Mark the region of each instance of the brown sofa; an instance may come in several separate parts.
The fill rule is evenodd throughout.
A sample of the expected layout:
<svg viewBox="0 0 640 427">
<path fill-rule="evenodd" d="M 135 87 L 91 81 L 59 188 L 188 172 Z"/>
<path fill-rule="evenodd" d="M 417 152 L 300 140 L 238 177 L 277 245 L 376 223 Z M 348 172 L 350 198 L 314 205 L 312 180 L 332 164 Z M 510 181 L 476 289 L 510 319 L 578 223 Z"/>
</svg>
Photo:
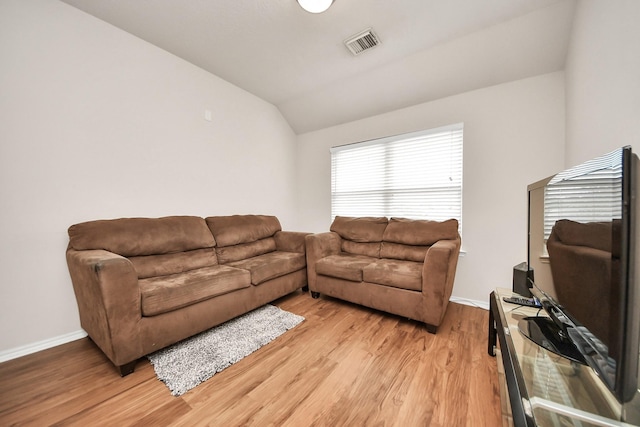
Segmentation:
<svg viewBox="0 0 640 427">
<path fill-rule="evenodd" d="M 424 322 L 430 332 L 435 333 L 443 318 L 452 290 L 461 243 L 457 220 L 453 219 L 442 222 L 396 218 L 355 218 L 337 216 L 331 226 L 330 232 L 306 235 L 306 251 L 309 288 L 314 299 L 323 294 L 387 312 Z"/>
<path fill-rule="evenodd" d="M 304 233 L 282 231 L 278 220 L 275 216 L 235 215 L 203 218 L 192 216 L 176 216 L 160 218 L 128 218 L 86 222 L 71 226 L 68 231 L 70 239 L 66 255 L 80 316 L 82 327 L 124 376 L 133 371 L 138 358 L 236 317 L 307 285 Z"/>
</svg>

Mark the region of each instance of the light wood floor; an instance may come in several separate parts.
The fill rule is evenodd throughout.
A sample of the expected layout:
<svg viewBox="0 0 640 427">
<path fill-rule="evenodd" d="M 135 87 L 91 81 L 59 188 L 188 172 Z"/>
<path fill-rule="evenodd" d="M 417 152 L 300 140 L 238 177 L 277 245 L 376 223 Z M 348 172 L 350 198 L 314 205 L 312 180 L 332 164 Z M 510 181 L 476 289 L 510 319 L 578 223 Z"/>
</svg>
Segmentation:
<svg viewBox="0 0 640 427">
<path fill-rule="evenodd" d="M 429 334 L 419 323 L 325 297 L 316 300 L 298 291 L 273 303 L 281 308 L 306 317 L 304 322 L 264 347 L 180 397 L 173 397 L 163 383 L 158 381 L 147 359 L 140 359 L 133 374 L 121 379 L 109 362 L 88 338 L 0 364 L 0 425 L 146 426 L 151 425 L 192 426 L 199 425 L 228 426 L 253 425 L 268 426 L 499 426 L 501 422 L 495 358 L 488 356 L 486 349 L 488 313 L 482 309 L 451 303 L 437 335 Z"/>
</svg>

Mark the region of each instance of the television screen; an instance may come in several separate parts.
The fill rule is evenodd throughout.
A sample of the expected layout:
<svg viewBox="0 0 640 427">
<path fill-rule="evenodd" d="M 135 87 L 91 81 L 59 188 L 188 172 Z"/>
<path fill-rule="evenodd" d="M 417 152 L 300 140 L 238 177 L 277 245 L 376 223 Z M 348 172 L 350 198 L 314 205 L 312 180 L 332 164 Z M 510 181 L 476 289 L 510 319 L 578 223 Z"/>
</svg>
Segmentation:
<svg viewBox="0 0 640 427">
<path fill-rule="evenodd" d="M 559 341 L 569 340 L 612 392 L 622 402 L 631 398 L 638 387 L 638 336 L 640 332 L 638 324 L 638 290 L 633 274 L 635 261 L 636 159 L 628 146 L 552 176 L 529 186 L 529 209 L 528 264 L 535 274 L 534 287 L 541 296 L 545 309 L 557 325 Z"/>
</svg>

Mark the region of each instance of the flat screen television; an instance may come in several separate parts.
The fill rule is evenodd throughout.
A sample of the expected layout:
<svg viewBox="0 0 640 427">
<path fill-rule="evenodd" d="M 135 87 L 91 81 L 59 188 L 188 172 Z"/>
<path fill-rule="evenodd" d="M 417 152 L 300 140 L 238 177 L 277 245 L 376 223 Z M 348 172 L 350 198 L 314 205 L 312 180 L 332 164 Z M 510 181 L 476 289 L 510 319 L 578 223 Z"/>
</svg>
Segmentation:
<svg viewBox="0 0 640 427">
<path fill-rule="evenodd" d="M 524 335 L 550 350 L 576 361 L 587 364 L 594 369 L 598 377 L 622 404 L 633 398 L 638 388 L 638 374 L 640 330 L 640 287 L 638 281 L 640 271 L 637 227 L 638 201 L 636 194 L 640 187 L 638 179 L 638 158 L 628 146 L 559 173 L 529 186 L 528 264 L 533 273 L 530 281 L 532 294 L 539 298 L 548 316 L 523 318 L 519 326 Z"/>
</svg>

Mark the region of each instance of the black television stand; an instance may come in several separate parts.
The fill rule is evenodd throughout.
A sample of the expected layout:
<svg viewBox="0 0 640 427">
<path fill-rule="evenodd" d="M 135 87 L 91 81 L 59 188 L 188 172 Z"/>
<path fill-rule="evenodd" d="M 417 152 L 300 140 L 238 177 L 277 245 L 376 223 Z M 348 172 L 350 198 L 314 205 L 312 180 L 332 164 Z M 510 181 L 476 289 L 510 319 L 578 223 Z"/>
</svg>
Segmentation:
<svg viewBox="0 0 640 427">
<path fill-rule="evenodd" d="M 518 323 L 518 328 L 521 333 L 536 344 L 543 347 L 547 350 L 566 358 L 572 361 L 586 365 L 585 359 L 575 346 L 566 336 L 563 330 L 550 318 L 546 316 L 529 316 L 521 319 Z"/>
<path fill-rule="evenodd" d="M 606 426 L 623 426 L 622 420 L 622 407 L 589 366 L 559 355 L 533 341 L 553 342 L 549 337 L 559 337 L 560 341 L 552 345 L 562 347 L 562 334 L 551 320 L 545 320 L 544 313 L 538 309 L 504 302 L 502 298 L 516 295 L 507 289 L 496 289 L 490 296 L 489 331 L 488 353 L 497 359 L 503 421 L 503 425 L 528 426 L 583 426 L 587 425 Z M 525 331 L 535 331 L 530 340 L 520 330 L 520 326 Z"/>
</svg>

